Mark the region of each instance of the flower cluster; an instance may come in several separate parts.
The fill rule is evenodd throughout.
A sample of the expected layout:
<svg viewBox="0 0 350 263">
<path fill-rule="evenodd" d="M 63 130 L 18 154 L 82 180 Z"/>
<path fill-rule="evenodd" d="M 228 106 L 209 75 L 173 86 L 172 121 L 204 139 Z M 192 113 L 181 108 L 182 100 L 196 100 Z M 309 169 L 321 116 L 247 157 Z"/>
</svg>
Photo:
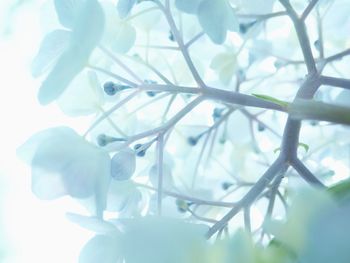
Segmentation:
<svg viewBox="0 0 350 263">
<path fill-rule="evenodd" d="M 348 241 L 347 223 L 343 218 L 349 216 L 348 192 L 350 188 L 348 181 L 332 186 L 349 175 L 338 170 L 340 166 L 348 172 L 345 153 L 349 143 L 348 135 L 350 80 L 343 77 L 349 64 L 347 43 L 344 37 L 324 37 L 340 29 L 333 23 L 334 16 L 346 26 L 350 25 L 347 13 L 339 12 L 347 1 L 331 1 L 245 0 L 120 0 L 47 0 L 46 16 L 58 26 L 46 34 L 32 64 L 32 75 L 43 79 L 38 95 L 39 102 L 44 105 L 56 102 L 65 114 L 74 117 L 93 115 L 93 122 L 82 136 L 67 126 L 51 128 L 34 135 L 17 152 L 32 168 L 32 191 L 41 199 L 54 199 L 66 195 L 79 200 L 89 210 L 90 216 L 67 214 L 70 220 L 96 233 L 81 251 L 80 262 L 125 262 L 130 263 L 153 262 L 221 262 L 332 262 L 350 262 L 345 245 Z M 306 182 L 316 189 L 306 191 L 299 185 Z M 205 240 L 214 236 L 218 239 L 210 243 Z M 327 221 L 337 222 L 334 228 Z M 340 92 L 332 87 L 343 88 Z"/>
</svg>

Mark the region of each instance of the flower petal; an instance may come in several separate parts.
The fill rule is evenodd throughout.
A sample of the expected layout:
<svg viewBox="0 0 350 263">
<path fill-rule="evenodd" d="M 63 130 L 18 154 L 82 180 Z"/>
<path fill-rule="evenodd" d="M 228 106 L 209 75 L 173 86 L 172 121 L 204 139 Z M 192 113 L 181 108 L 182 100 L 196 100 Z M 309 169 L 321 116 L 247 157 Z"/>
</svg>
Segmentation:
<svg viewBox="0 0 350 263">
<path fill-rule="evenodd" d="M 32 168 L 32 185 L 33 191 L 39 198 L 46 199 L 52 199 L 67 194 L 76 198 L 87 198 L 94 195 L 96 207 L 96 214 L 100 217 L 106 206 L 106 200 L 108 188 L 110 180 L 110 158 L 108 153 L 86 141 L 72 129 L 63 127 L 49 129 L 38 134 L 29 139 L 17 152 L 27 160 L 31 162 Z"/>
<path fill-rule="evenodd" d="M 72 35 L 69 47 L 62 55 L 53 69 L 42 84 L 41 88 L 40 88 L 38 97 L 41 104 L 45 105 L 51 102 L 61 95 L 66 88 L 76 75 L 81 72 L 87 63 L 90 55 L 93 50 L 98 43 L 102 35 L 104 26 L 104 17 L 102 8 L 96 0 L 86 0 L 80 7 L 78 11 L 77 17 L 72 30 Z"/>
<path fill-rule="evenodd" d="M 66 216 L 70 221 L 81 226 L 82 227 L 100 234 L 105 234 L 115 232 L 117 231 L 117 229 L 112 223 L 105 221 L 101 220 L 100 218 L 83 216 L 78 214 L 72 213 L 67 213 Z"/>
<path fill-rule="evenodd" d="M 173 188 L 174 184 L 170 167 L 166 164 L 164 164 L 163 167 L 163 187 L 168 190 L 172 188 Z M 149 173 L 149 177 L 151 182 L 154 187 L 158 187 L 158 167 L 157 165 L 153 165 L 150 169 Z"/>
<path fill-rule="evenodd" d="M 38 53 L 34 59 L 31 66 L 31 72 L 34 77 L 38 77 L 47 71 L 51 67 L 54 65 L 59 57 L 69 45 L 70 37 L 71 32 L 69 31 L 59 29 L 51 32 L 46 35 L 42 42 Z"/>
<path fill-rule="evenodd" d="M 203 0 L 200 4 L 198 8 L 198 12 L 197 13 L 199 21 L 204 31 L 215 44 L 221 44 L 225 41 L 226 37 L 227 27 L 227 6 L 224 0 L 217 1 L 207 0 Z"/>
<path fill-rule="evenodd" d="M 80 0 L 56 0 L 54 1 L 56 12 L 57 14 L 60 22 L 64 27 L 68 28 L 72 28 L 74 24 L 80 4 L 84 1 Z"/>
<path fill-rule="evenodd" d="M 194 14 L 196 13 L 200 3 L 201 3 L 202 0 L 190 0 L 192 1 L 186 0 L 176 0 L 175 2 L 175 6 L 181 11 L 185 12 L 186 13 Z"/>
<path fill-rule="evenodd" d="M 192 262 L 193 258 L 197 258 L 196 252 L 206 250 L 206 242 L 204 237 L 207 227 L 203 225 L 186 223 L 179 219 L 175 219 L 156 217 L 146 217 L 127 221 L 126 226 L 125 233 L 122 244 L 123 248 L 123 252 L 126 262 L 141 263 L 145 261 L 155 263 L 163 263 Z M 194 262 L 203 262 L 202 260 L 196 261 Z"/>
<path fill-rule="evenodd" d="M 134 44 L 136 39 L 136 32 L 135 28 L 131 25 L 127 23 L 120 23 L 119 26 L 115 26 L 114 39 L 114 41 L 112 45 L 111 45 L 113 50 L 118 53 L 125 53 L 129 51 Z"/>
<path fill-rule="evenodd" d="M 119 245 L 119 241 L 117 236 L 113 235 L 114 236 L 104 235 L 97 235 L 86 243 L 81 252 L 79 258 L 79 263 L 113 263 L 117 262 L 120 258 L 118 249 Z"/>
<path fill-rule="evenodd" d="M 104 98 L 100 83 L 96 74 L 94 71 L 84 71 L 83 73 L 78 75 L 59 98 L 58 100 L 58 104 L 62 111 L 66 114 L 70 116 L 78 116 L 87 115 L 99 112 L 104 102 Z"/>
<path fill-rule="evenodd" d="M 117 6 L 118 13 L 121 19 L 127 17 L 134 5 L 135 5 L 136 1 L 137 0 L 119 0 Z"/>
<path fill-rule="evenodd" d="M 130 149 L 129 149 L 118 152 L 112 157 L 111 166 L 111 174 L 114 179 L 119 181 L 128 180 L 134 174 L 136 166 L 136 159 L 135 152 Z"/>
<path fill-rule="evenodd" d="M 132 181 L 128 180 L 129 181 L 118 181 L 112 180 L 109 188 L 107 202 L 107 211 L 114 212 L 118 212 L 129 213 L 133 214 L 133 210 L 134 211 L 138 209 L 138 205 L 141 199 L 141 194 Z"/>
</svg>

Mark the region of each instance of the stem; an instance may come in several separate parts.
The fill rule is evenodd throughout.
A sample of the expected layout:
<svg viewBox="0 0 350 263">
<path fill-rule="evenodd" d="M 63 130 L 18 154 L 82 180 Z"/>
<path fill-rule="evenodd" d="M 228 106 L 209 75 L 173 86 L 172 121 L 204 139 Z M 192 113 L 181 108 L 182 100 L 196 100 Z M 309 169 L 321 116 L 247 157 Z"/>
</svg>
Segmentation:
<svg viewBox="0 0 350 263">
<path fill-rule="evenodd" d="M 188 50 L 184 43 L 182 38 L 177 28 L 174 20 L 171 14 L 169 3 L 167 1 L 165 7 L 160 3 L 158 1 L 158 4 L 160 8 L 163 12 L 164 13 L 172 32 L 182 54 L 193 76 L 193 77 L 198 85 L 198 86 L 202 88 L 206 86 L 204 82 L 200 76 L 195 66 L 194 65 L 192 60 L 188 52 Z"/>
<path fill-rule="evenodd" d="M 310 13 L 318 2 L 318 0 L 312 0 L 306 8 L 302 14 L 300 18 L 303 21 L 307 18 Z"/>
<path fill-rule="evenodd" d="M 304 180 L 311 184 L 321 188 L 326 188 L 324 184 L 315 177 L 307 168 L 299 159 L 294 159 L 291 163 L 291 164 L 293 167 L 299 174 Z"/>
<path fill-rule="evenodd" d="M 324 85 L 328 85 L 330 86 L 342 88 L 350 90 L 350 80 L 348 79 L 339 78 L 326 76 L 320 76 L 320 82 Z"/>
<path fill-rule="evenodd" d="M 163 162 L 164 144 L 163 140 L 164 138 L 164 134 L 162 133 L 160 134 L 159 135 L 157 141 L 157 161 L 158 181 L 158 194 L 157 201 L 158 211 L 158 215 L 161 215 L 162 211 L 162 204 L 163 184 Z"/>
<path fill-rule="evenodd" d="M 179 199 L 186 200 L 194 203 L 198 205 L 204 205 L 222 207 L 231 208 L 237 204 L 235 203 L 230 202 L 212 201 L 206 200 L 194 197 L 181 194 L 163 189 L 163 194 Z M 158 189 L 151 186 L 146 185 L 138 183 L 133 183 L 138 187 L 140 187 L 148 189 L 152 191 L 158 192 Z"/>
<path fill-rule="evenodd" d="M 289 0 L 279 0 L 284 7 L 285 7 L 287 12 L 289 16 L 293 22 L 298 38 L 305 62 L 309 74 L 315 74 L 317 71 L 314 58 L 312 54 L 312 52 L 308 35 L 306 29 L 304 21 L 300 19 L 299 18 L 297 14 L 290 4 Z"/>
</svg>

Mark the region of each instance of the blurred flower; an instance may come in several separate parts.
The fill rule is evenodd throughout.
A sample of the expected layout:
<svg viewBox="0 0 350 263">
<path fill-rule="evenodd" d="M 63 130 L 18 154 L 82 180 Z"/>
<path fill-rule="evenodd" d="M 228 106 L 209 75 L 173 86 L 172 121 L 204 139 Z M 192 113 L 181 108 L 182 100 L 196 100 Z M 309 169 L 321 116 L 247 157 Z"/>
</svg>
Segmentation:
<svg viewBox="0 0 350 263">
<path fill-rule="evenodd" d="M 103 211 L 106 207 L 106 196 L 110 180 L 110 158 L 107 152 L 96 147 L 85 140 L 71 129 L 66 127 L 58 127 L 45 130 L 33 136 L 17 150 L 18 155 L 30 164 L 32 168 L 32 189 L 35 195 L 42 199 L 49 200 L 61 197 L 65 195 L 69 195 L 75 198 L 82 199 L 92 197 L 93 195 L 96 207 L 96 215 L 101 216 Z"/>
</svg>

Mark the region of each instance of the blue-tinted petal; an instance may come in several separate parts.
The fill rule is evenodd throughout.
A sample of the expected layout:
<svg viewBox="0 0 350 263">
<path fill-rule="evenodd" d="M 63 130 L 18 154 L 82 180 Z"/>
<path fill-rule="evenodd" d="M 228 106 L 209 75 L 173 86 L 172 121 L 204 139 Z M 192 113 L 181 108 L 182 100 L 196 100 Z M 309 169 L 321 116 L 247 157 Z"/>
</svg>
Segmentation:
<svg viewBox="0 0 350 263">
<path fill-rule="evenodd" d="M 79 5 L 85 0 L 54 0 L 55 8 L 60 22 L 64 27 L 68 28 L 72 28 L 74 24 L 77 14 L 79 7 Z"/>
<path fill-rule="evenodd" d="M 135 4 L 136 2 L 136 0 L 119 0 L 117 6 L 118 13 L 120 17 L 120 18 L 124 18 L 128 15 Z"/>
<path fill-rule="evenodd" d="M 219 44 L 223 43 L 226 39 L 227 25 L 227 7 L 226 2 L 223 1 L 203 0 L 200 4 L 198 8 L 197 15 L 200 23 L 202 27 L 205 32 L 214 43 Z"/>
<path fill-rule="evenodd" d="M 88 217 L 73 213 L 67 213 L 66 215 L 68 219 L 68 220 L 81 226 L 82 227 L 100 234 L 105 234 L 112 233 L 118 231 L 116 227 L 111 223 L 110 222 L 104 221 L 99 218 L 95 217 Z"/>
<path fill-rule="evenodd" d="M 38 53 L 34 59 L 31 66 L 31 72 L 34 77 L 38 77 L 44 73 L 57 62 L 58 57 L 63 53 L 69 44 L 70 38 L 70 31 L 62 30 L 56 30 L 51 32 L 46 35 L 42 42 Z"/>
<path fill-rule="evenodd" d="M 118 152 L 112 157 L 111 164 L 111 174 L 114 179 L 119 181 L 124 180 L 128 180 L 132 176 L 135 171 L 136 165 L 136 159 L 135 152 L 129 149 Z"/>
<path fill-rule="evenodd" d="M 114 236 L 106 235 L 97 235 L 86 243 L 81 252 L 79 258 L 79 263 L 117 263 L 120 258 L 119 245 L 119 241 L 117 237 L 113 235 Z"/>
<path fill-rule="evenodd" d="M 175 6 L 181 11 L 185 12 L 186 13 L 194 14 L 196 13 L 200 3 L 201 3 L 202 0 L 176 0 L 175 2 Z"/>
<path fill-rule="evenodd" d="M 41 104 L 47 104 L 51 102 L 61 95 L 66 88 L 75 77 L 79 73 L 83 70 L 87 63 L 91 53 L 98 43 L 103 33 L 104 23 L 104 16 L 103 11 L 99 3 L 95 0 L 86 0 L 79 8 L 75 22 L 73 27 L 71 40 L 68 48 L 62 55 L 55 66 L 41 86 L 38 97 Z"/>
</svg>

